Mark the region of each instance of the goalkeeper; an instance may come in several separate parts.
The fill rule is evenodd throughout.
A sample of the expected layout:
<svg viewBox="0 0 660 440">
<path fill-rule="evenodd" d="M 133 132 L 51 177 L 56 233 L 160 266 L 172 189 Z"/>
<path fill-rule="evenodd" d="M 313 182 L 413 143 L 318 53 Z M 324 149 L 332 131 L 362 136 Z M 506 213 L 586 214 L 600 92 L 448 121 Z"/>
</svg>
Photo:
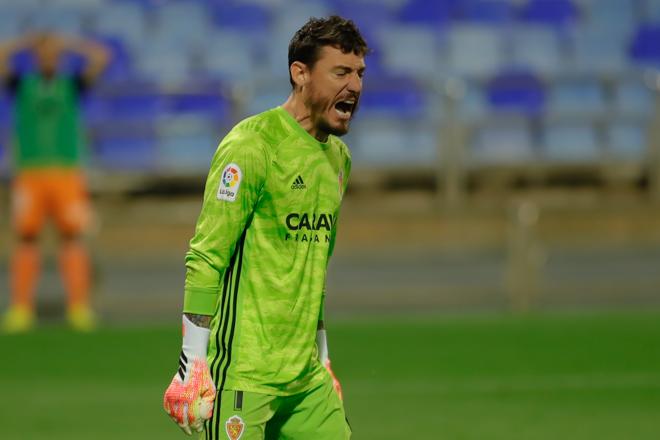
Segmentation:
<svg viewBox="0 0 660 440">
<path fill-rule="evenodd" d="M 345 417 L 340 387 L 331 370 L 323 321 L 326 270 L 334 245 L 339 210 L 350 172 L 350 153 L 339 137 L 347 133 L 361 93 L 367 45 L 352 21 L 333 16 L 323 19 L 311 18 L 290 40 L 288 60 L 292 92 L 283 105 L 242 121 L 223 139 L 213 159 L 206 185 L 202 210 L 185 260 L 187 268 L 183 314 L 183 344 L 178 370 L 164 396 L 164 408 L 186 433 L 205 431 L 205 439 L 298 439 L 333 440 L 350 438 L 351 432 Z"/>
</svg>

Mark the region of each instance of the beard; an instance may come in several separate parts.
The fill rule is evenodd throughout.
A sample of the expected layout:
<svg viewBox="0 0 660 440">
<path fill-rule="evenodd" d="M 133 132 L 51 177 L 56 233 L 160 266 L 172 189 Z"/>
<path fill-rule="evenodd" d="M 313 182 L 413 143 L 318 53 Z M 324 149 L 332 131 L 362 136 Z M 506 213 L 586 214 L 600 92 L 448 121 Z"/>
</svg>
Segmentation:
<svg viewBox="0 0 660 440">
<path fill-rule="evenodd" d="M 318 130 L 328 134 L 340 137 L 348 133 L 350 122 L 343 124 L 332 125 L 328 118 L 328 113 L 334 111 L 335 99 L 332 99 L 320 96 L 314 86 L 310 86 L 308 96 L 304 101 L 307 108 L 310 109 L 310 113 L 316 117 L 313 121 Z M 351 114 L 351 120 L 357 109 L 359 101 L 357 95 L 355 98 L 355 105 Z"/>
</svg>

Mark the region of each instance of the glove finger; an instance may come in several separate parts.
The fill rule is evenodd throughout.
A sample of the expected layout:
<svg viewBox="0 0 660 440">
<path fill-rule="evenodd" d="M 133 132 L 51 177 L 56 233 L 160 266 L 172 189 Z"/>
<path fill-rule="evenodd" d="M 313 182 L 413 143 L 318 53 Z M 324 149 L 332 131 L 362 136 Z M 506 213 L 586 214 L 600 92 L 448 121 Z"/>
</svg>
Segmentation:
<svg viewBox="0 0 660 440">
<path fill-rule="evenodd" d="M 188 435 L 192 435 L 192 432 L 190 428 L 187 424 L 178 424 L 178 425 L 182 430 L 182 431 Z"/>
<path fill-rule="evenodd" d="M 191 425 L 190 426 L 194 431 L 199 433 L 203 431 L 204 429 L 204 420 L 198 419 Z"/>
<path fill-rule="evenodd" d="M 186 434 L 191 435 L 192 435 L 192 433 L 189 426 L 188 413 L 189 408 L 187 403 L 186 403 L 184 404 L 183 404 L 181 421 L 178 423 L 180 427 Z"/>
</svg>

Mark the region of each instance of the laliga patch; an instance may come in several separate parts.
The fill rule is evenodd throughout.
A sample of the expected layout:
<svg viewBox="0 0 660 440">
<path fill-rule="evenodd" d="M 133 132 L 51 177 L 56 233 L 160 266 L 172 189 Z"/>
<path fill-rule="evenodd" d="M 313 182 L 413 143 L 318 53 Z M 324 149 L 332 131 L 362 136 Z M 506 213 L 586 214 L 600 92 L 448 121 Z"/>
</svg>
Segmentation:
<svg viewBox="0 0 660 440">
<path fill-rule="evenodd" d="M 242 179 L 242 171 L 236 164 L 230 163 L 224 169 L 221 177 L 217 195 L 217 199 L 231 202 L 235 201 Z"/>
<path fill-rule="evenodd" d="M 226 422 L 225 426 L 227 435 L 230 440 L 239 440 L 244 432 L 245 424 L 240 416 L 234 415 Z"/>
</svg>

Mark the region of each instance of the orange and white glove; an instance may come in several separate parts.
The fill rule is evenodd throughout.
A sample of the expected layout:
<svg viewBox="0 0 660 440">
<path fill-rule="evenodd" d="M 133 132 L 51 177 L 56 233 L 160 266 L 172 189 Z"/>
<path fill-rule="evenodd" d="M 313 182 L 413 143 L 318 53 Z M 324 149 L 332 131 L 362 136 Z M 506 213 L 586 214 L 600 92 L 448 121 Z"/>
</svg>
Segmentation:
<svg viewBox="0 0 660 440">
<path fill-rule="evenodd" d="M 164 409 L 186 434 L 191 435 L 193 431 L 201 433 L 204 429 L 204 422 L 212 417 L 216 390 L 206 358 L 210 333 L 209 329 L 196 326 L 184 314 L 183 319 L 183 339 L 182 350 L 179 360 L 179 368 L 165 392 L 163 401 Z"/>
<path fill-rule="evenodd" d="M 328 354 L 327 337 L 325 329 L 321 328 L 317 330 L 316 341 L 319 355 L 319 359 L 329 373 L 331 377 L 333 382 L 333 386 L 338 395 L 341 401 L 343 398 L 343 394 L 341 385 L 331 368 L 331 363 Z"/>
</svg>

